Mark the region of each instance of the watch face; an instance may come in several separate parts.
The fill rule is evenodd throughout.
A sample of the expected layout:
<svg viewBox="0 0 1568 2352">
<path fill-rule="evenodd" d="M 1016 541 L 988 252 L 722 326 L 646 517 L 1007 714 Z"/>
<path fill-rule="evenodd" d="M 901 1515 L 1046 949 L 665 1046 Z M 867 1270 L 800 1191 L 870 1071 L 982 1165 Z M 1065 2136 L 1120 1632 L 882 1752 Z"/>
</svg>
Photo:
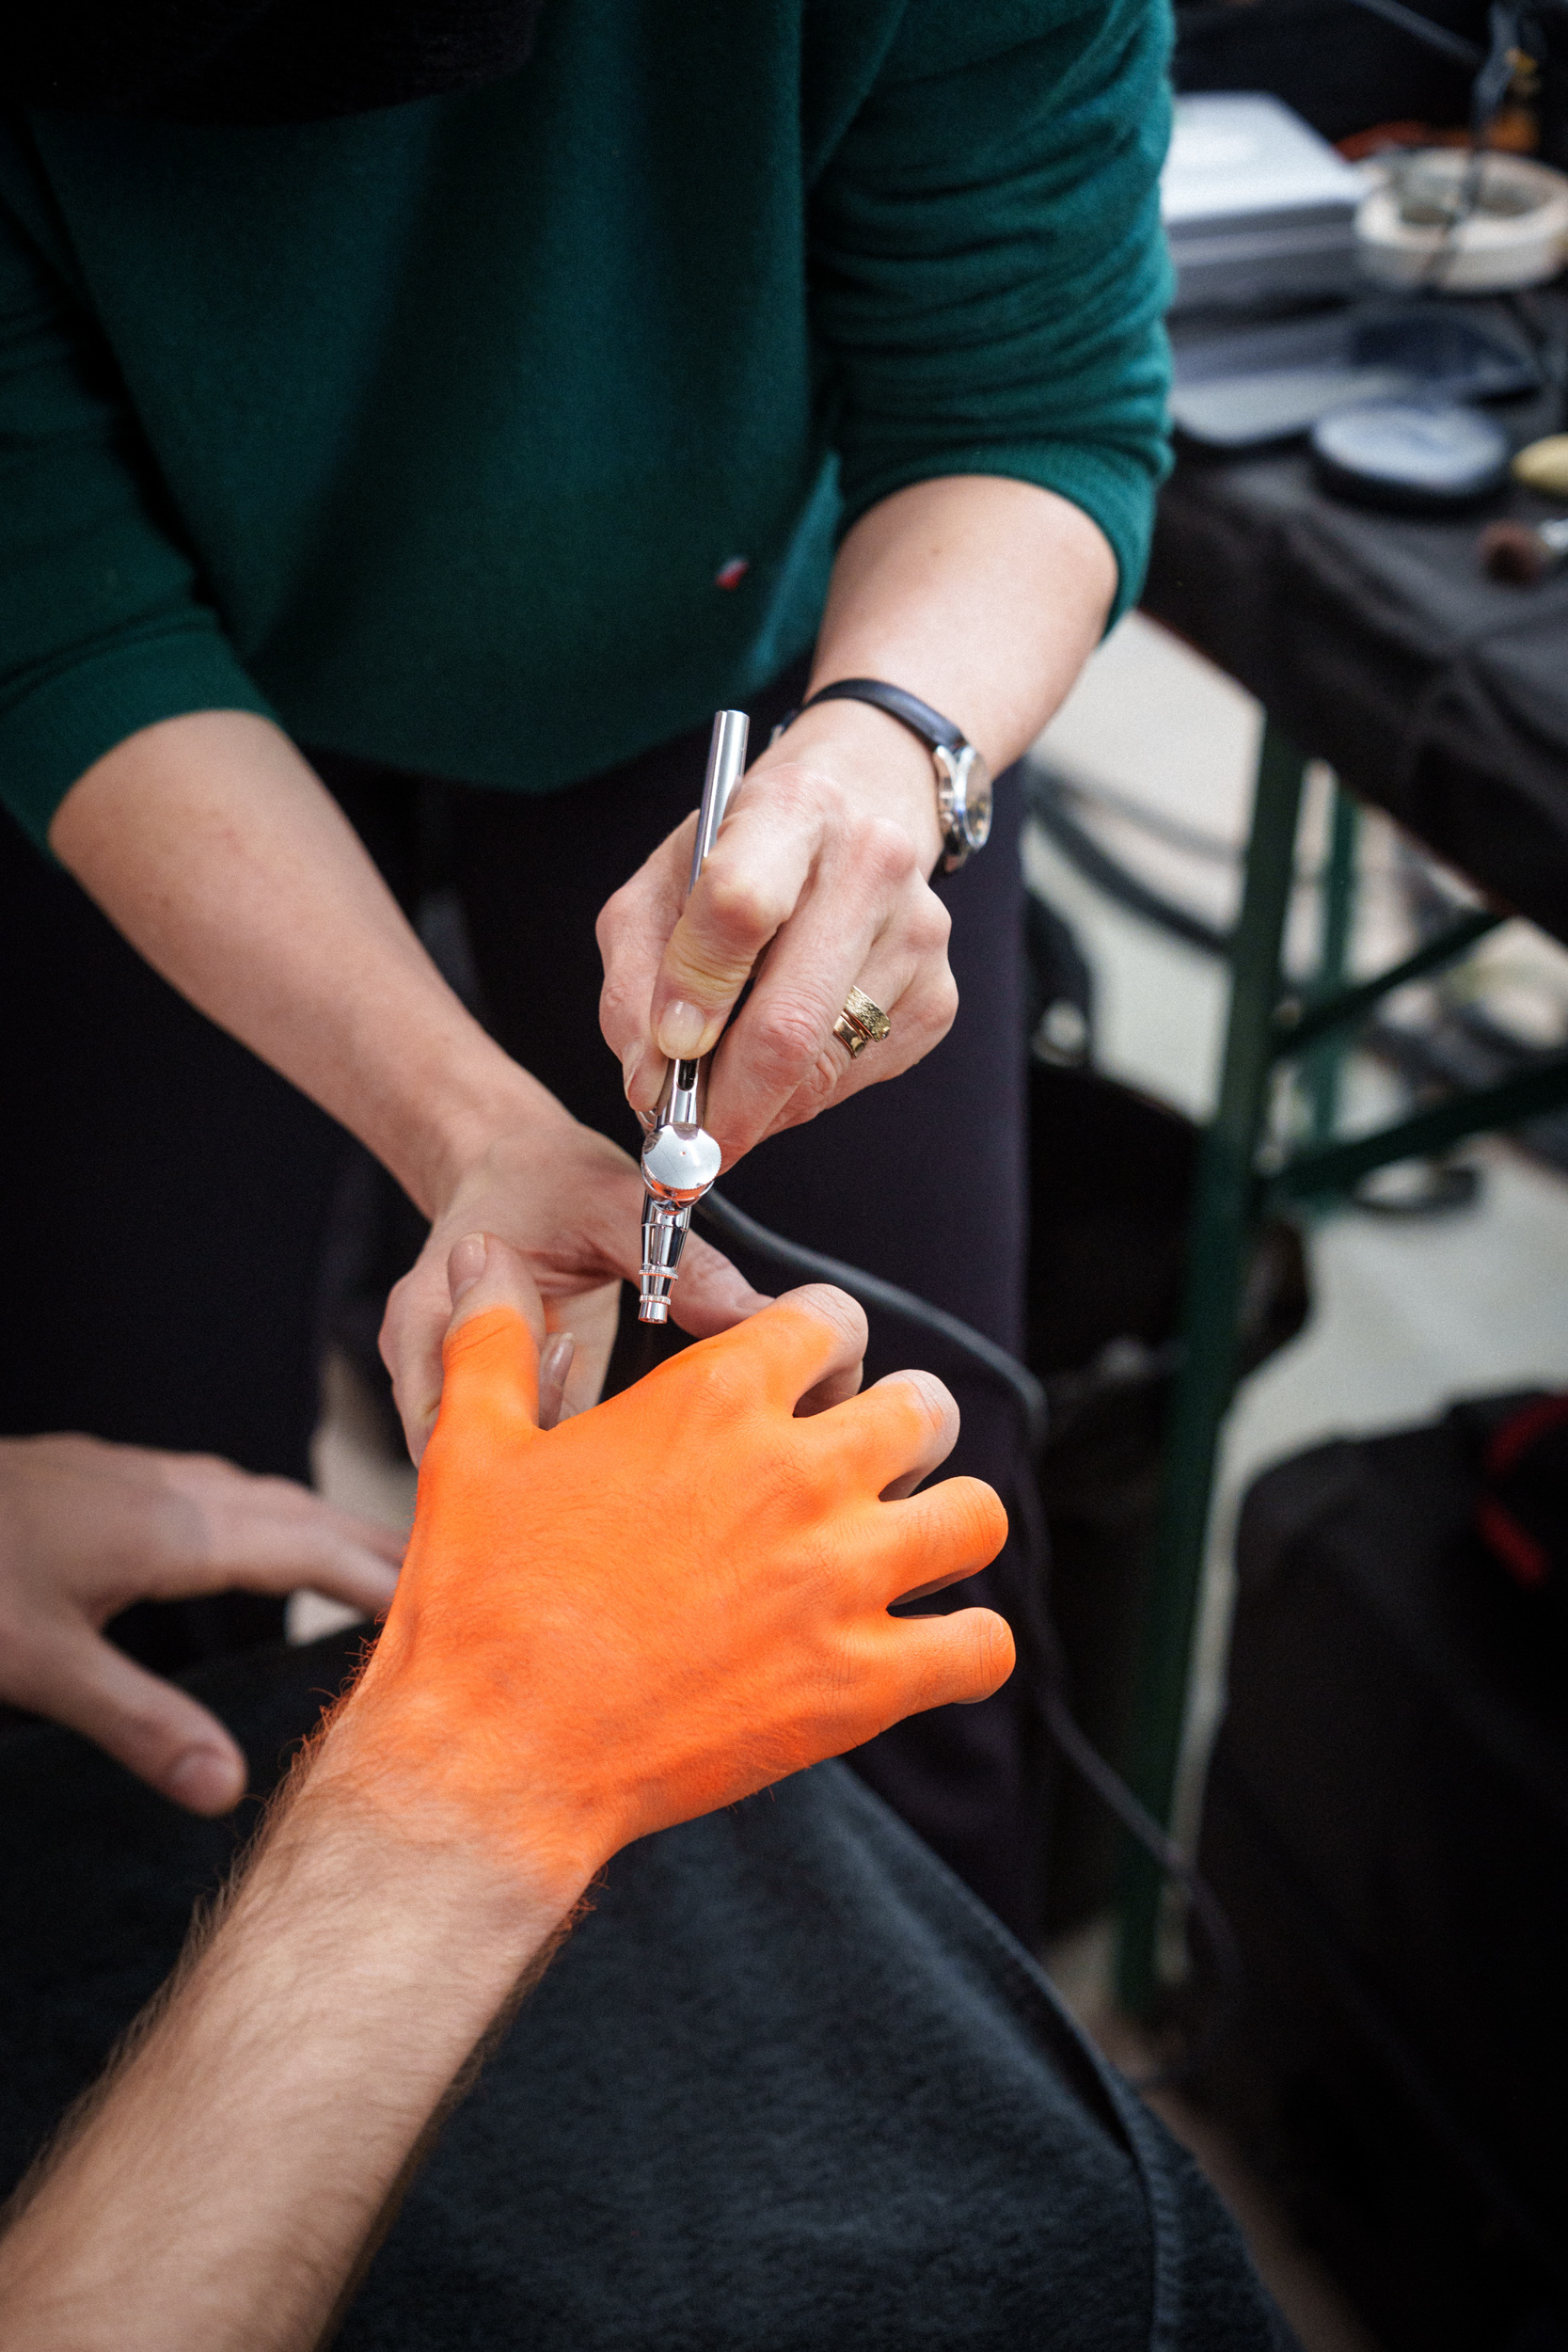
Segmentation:
<svg viewBox="0 0 1568 2352">
<path fill-rule="evenodd" d="M 984 760 L 974 745 L 964 743 L 957 752 L 944 745 L 932 746 L 938 772 L 938 806 L 945 836 L 944 870 L 952 872 L 989 839 L 992 816 L 992 785 Z"/>
<path fill-rule="evenodd" d="M 971 850 L 977 850 L 985 846 L 991 827 L 993 805 L 992 783 L 986 763 L 976 749 L 970 746 L 965 756 L 961 809 L 956 811 L 963 836 Z"/>
</svg>

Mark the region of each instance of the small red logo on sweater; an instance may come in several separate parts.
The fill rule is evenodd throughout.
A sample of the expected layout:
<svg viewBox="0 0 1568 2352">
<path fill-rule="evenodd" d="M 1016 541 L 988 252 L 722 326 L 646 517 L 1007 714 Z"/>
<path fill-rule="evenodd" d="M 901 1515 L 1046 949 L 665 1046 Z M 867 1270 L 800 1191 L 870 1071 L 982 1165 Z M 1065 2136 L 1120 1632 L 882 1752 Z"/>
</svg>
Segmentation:
<svg viewBox="0 0 1568 2352">
<path fill-rule="evenodd" d="M 725 592 L 735 589 L 749 571 L 750 559 L 736 555 L 726 561 L 715 574 L 715 584 Z"/>
</svg>

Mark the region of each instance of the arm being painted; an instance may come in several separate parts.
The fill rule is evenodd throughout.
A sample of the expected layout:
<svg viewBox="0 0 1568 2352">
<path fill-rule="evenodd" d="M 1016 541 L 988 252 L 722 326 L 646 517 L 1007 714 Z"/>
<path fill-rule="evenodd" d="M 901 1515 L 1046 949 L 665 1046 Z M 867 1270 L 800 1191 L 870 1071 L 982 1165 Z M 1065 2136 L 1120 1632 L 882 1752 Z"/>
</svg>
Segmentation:
<svg viewBox="0 0 1568 2352">
<path fill-rule="evenodd" d="M 329 2328 L 477 2049 L 545 1963 L 596 1869 L 629 1840 L 733 1801 L 924 1708 L 989 1695 L 1012 1667 L 1008 1629 L 988 1611 L 895 1620 L 890 1602 L 962 1579 L 996 1554 L 1006 1522 L 991 1490 L 966 1479 L 909 1492 L 951 1449 L 958 1415 L 939 1382 L 905 1373 L 856 1397 L 864 1318 L 840 1292 L 807 1289 L 673 1360 L 633 1390 L 545 1435 L 534 1426 L 538 1301 L 515 1254 L 473 1235 L 454 1250 L 446 1385 L 405 1565 L 380 1645 L 285 1796 L 214 1928 L 200 1934 L 103 2084 L 22 2192 L 0 2250 L 0 2337 L 13 2352 L 304 2352 Z"/>
</svg>

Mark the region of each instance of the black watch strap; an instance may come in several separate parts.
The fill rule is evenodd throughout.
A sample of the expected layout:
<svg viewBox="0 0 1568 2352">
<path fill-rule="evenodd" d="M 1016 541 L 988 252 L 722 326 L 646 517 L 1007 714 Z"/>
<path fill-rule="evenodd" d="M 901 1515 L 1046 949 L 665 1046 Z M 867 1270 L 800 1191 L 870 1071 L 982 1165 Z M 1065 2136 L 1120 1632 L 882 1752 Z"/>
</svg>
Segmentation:
<svg viewBox="0 0 1568 2352">
<path fill-rule="evenodd" d="M 968 739 L 960 729 L 913 694 L 895 686 L 875 679 L 848 678 L 829 683 L 785 717 L 775 731 L 774 740 L 803 712 L 825 701 L 856 700 L 874 706 L 906 726 L 931 749 L 942 748 L 957 753 L 964 749 Z"/>
</svg>

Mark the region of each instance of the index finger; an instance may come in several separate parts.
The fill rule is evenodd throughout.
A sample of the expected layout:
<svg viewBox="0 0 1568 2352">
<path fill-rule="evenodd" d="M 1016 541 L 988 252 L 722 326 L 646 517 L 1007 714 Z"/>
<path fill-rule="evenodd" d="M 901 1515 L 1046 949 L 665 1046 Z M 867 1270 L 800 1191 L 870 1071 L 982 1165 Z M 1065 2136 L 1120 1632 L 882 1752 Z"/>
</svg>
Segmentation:
<svg viewBox="0 0 1568 2352">
<path fill-rule="evenodd" d="M 698 1057 L 711 1050 L 761 953 L 793 913 L 810 871 L 815 841 L 784 793 L 747 795 L 743 784 L 665 946 L 653 992 L 649 1026 L 657 1051 L 668 1058 Z"/>
</svg>

